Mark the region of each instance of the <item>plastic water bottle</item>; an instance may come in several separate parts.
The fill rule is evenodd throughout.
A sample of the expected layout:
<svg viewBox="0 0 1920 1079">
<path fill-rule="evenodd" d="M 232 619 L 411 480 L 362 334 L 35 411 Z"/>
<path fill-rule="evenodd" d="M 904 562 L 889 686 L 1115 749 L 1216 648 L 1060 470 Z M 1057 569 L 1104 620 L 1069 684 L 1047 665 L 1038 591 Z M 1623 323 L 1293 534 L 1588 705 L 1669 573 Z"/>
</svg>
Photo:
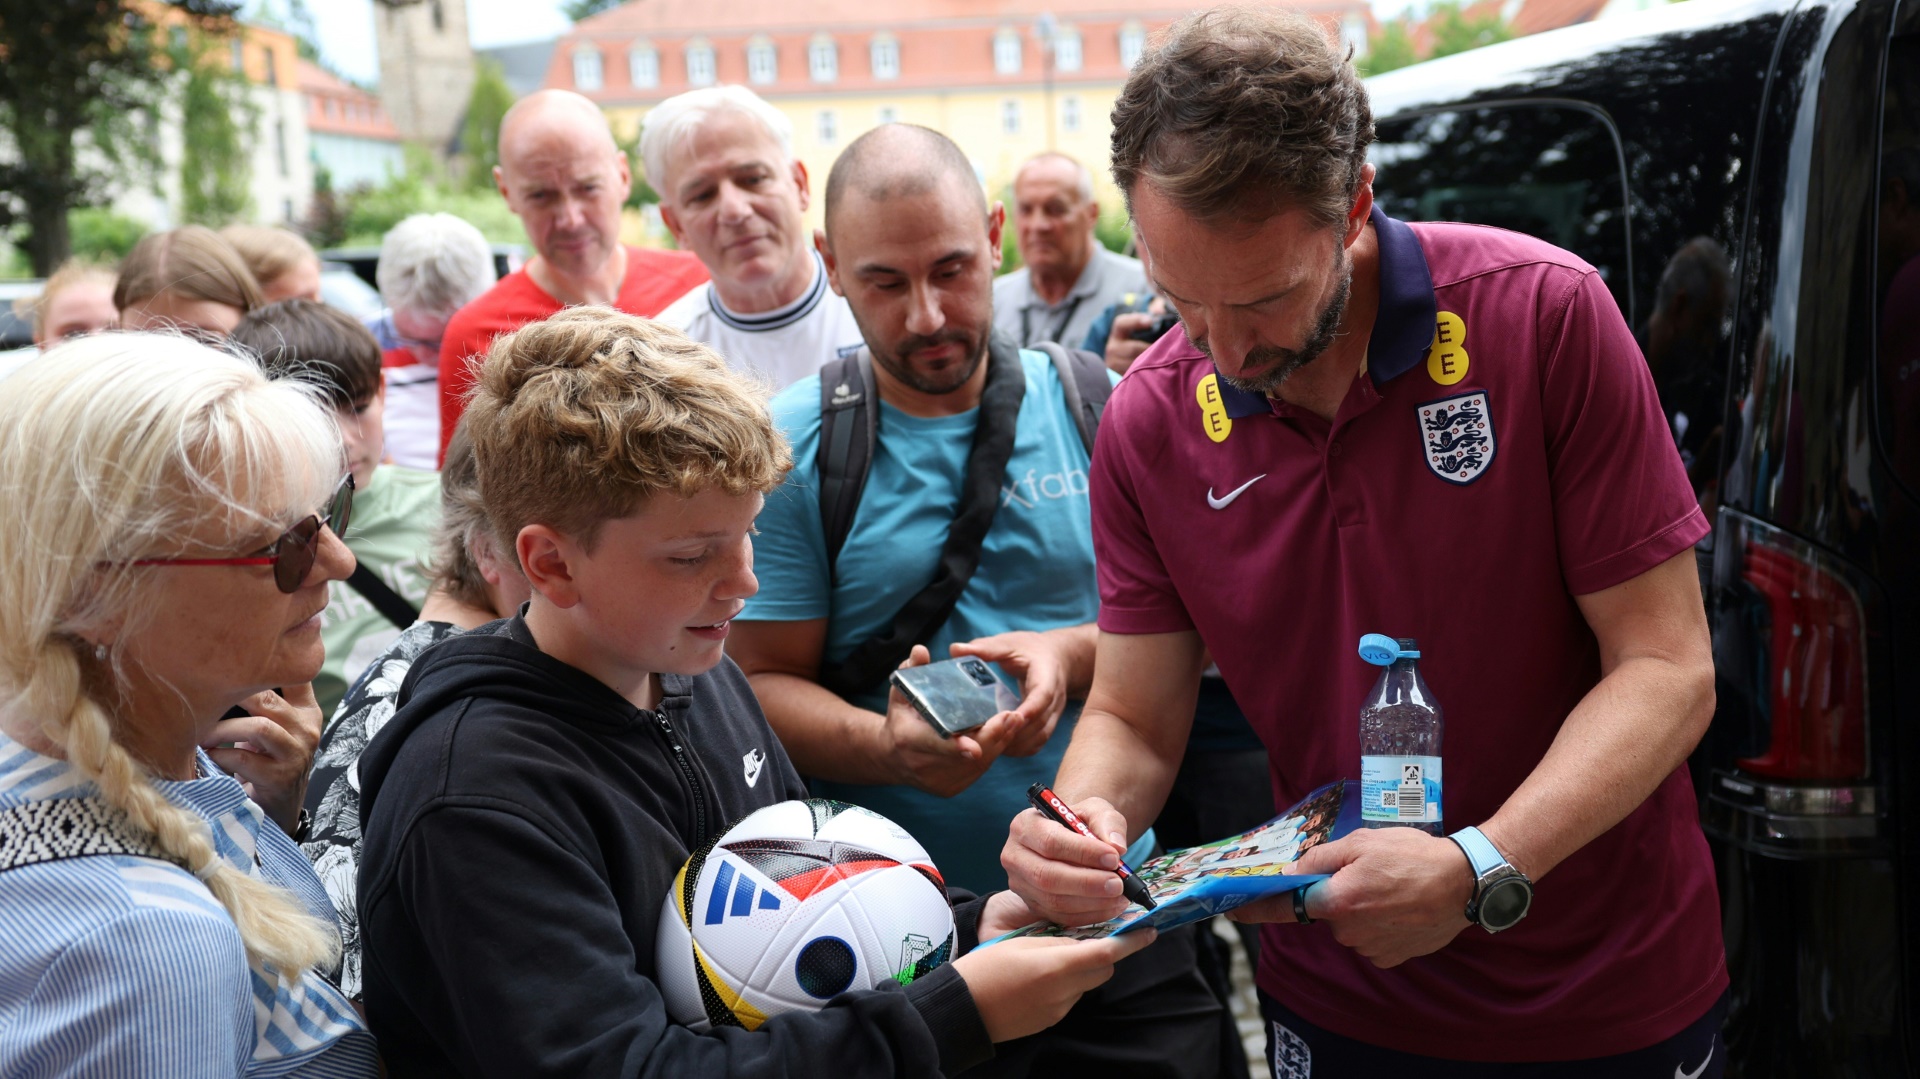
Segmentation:
<svg viewBox="0 0 1920 1079">
<path fill-rule="evenodd" d="M 1385 668 L 1360 711 L 1360 740 L 1362 759 L 1362 816 L 1366 827 L 1410 826 L 1438 836 L 1442 833 L 1442 711 L 1416 668 L 1420 653 L 1415 639 L 1369 634 L 1361 638 L 1358 652 L 1368 662 Z"/>
</svg>

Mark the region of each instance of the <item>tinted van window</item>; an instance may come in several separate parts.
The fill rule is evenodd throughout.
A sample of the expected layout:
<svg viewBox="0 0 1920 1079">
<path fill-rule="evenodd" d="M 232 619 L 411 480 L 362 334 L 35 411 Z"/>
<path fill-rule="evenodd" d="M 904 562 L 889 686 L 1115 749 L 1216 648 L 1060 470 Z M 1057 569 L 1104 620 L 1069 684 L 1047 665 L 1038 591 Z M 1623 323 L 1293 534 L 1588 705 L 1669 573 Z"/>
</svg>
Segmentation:
<svg viewBox="0 0 1920 1079">
<path fill-rule="evenodd" d="M 1424 113 L 1380 122 L 1370 157 L 1376 167 L 1375 196 L 1386 212 L 1402 220 L 1449 220 L 1496 226 L 1530 234 L 1576 254 L 1599 269 L 1630 325 L 1638 325 L 1632 305 L 1624 165 L 1612 128 L 1599 113 L 1575 106 L 1526 103 Z"/>
<path fill-rule="evenodd" d="M 1881 446 L 1894 472 L 1910 490 L 1920 491 L 1920 37 L 1896 37 L 1889 52 L 1882 119 L 1879 191 L 1876 224 L 1878 323 L 1878 424 Z"/>
</svg>

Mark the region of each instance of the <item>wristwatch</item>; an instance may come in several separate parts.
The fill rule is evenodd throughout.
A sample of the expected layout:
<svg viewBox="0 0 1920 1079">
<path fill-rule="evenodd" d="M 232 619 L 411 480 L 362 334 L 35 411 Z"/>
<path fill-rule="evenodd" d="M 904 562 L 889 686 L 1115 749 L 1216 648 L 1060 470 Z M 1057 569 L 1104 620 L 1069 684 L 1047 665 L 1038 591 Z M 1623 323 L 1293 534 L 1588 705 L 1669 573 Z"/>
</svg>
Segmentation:
<svg viewBox="0 0 1920 1079">
<path fill-rule="evenodd" d="M 1473 893 L 1465 911 L 1465 917 L 1490 933 L 1498 933 L 1514 926 L 1528 913 L 1533 896 L 1533 884 L 1525 874 L 1510 864 L 1497 848 L 1477 827 L 1467 827 L 1449 836 L 1467 857 L 1475 877 Z"/>
</svg>

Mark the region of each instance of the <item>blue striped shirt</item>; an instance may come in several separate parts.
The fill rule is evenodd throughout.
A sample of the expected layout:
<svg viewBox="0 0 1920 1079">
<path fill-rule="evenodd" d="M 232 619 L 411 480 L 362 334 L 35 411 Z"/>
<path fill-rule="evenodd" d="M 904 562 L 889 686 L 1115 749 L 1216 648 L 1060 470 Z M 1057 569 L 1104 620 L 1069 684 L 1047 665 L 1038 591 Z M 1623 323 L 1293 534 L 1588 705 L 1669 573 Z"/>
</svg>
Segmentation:
<svg viewBox="0 0 1920 1079">
<path fill-rule="evenodd" d="M 378 1074 L 373 1039 L 344 997 L 314 971 L 291 977 L 249 960 L 231 917 L 199 880 L 171 863 L 130 856 L 89 856 L 0 870 L 0 1076 L 82 1075 L 102 1077 L 363 1077 Z M 208 820 L 216 850 L 228 863 L 289 890 L 314 913 L 332 920 L 328 897 L 298 848 L 249 800 L 241 786 L 200 754 L 198 779 L 156 783 L 166 798 Z M 39 754 L 0 734 L 0 811 L 33 801 L 90 796 L 95 788 L 64 761 Z"/>
</svg>

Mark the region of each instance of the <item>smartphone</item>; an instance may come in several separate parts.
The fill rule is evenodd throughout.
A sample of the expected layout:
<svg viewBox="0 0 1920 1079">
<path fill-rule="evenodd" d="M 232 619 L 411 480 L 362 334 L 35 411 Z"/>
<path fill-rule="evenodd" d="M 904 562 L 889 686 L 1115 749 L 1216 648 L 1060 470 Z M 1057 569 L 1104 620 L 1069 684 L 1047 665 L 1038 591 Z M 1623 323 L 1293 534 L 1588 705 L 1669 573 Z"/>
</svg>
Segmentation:
<svg viewBox="0 0 1920 1079">
<path fill-rule="evenodd" d="M 1156 317 L 1153 323 L 1129 335 L 1132 339 L 1152 343 L 1158 340 L 1179 323 L 1178 315 L 1174 312 L 1168 311 Z"/>
<path fill-rule="evenodd" d="M 1021 701 L 1020 693 L 995 666 L 976 657 L 963 657 L 895 671 L 890 680 L 917 712 L 945 738 L 976 728 L 999 713 L 1013 710 Z"/>
</svg>

